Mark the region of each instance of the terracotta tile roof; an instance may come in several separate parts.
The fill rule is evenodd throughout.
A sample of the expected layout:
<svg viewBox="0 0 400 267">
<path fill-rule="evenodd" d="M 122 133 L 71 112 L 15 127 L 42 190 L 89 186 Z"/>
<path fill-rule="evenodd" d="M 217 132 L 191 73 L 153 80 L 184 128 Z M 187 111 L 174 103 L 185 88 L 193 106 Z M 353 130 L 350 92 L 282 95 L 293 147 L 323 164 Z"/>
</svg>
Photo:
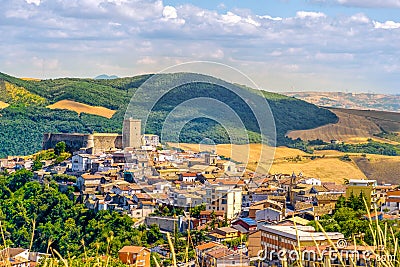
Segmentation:
<svg viewBox="0 0 400 267">
<path fill-rule="evenodd" d="M 222 248 L 215 249 L 211 251 L 207 252 L 206 253 L 210 256 L 217 259 L 220 258 L 222 258 L 226 256 L 234 254 L 234 252 L 226 247 L 220 247 Z"/>
<path fill-rule="evenodd" d="M 117 252 L 122 253 L 128 253 L 137 254 L 143 250 L 143 249 L 147 249 L 145 247 L 137 246 L 125 246 Z"/>
<path fill-rule="evenodd" d="M 185 172 L 187 173 L 182 173 L 180 174 L 184 177 L 197 177 L 197 174 L 195 173 Z"/>
<path fill-rule="evenodd" d="M 200 245 L 196 247 L 196 249 L 202 251 L 210 249 L 216 247 L 223 247 L 225 246 L 221 244 L 216 242 L 207 242 L 209 243 L 205 243 Z"/>
<path fill-rule="evenodd" d="M 325 192 L 329 191 L 327 188 L 321 185 L 322 186 L 317 185 L 313 185 L 315 186 L 311 187 L 319 192 Z"/>
<path fill-rule="evenodd" d="M 239 231 L 231 227 L 220 227 L 215 230 L 217 230 L 221 232 L 228 233 L 235 233 Z"/>
<path fill-rule="evenodd" d="M 135 193 L 135 196 L 139 199 L 150 199 L 153 198 L 149 195 L 145 193 Z"/>
<path fill-rule="evenodd" d="M 93 179 L 100 179 L 104 176 L 97 174 L 92 175 L 89 173 L 84 173 L 86 174 L 82 174 L 81 177 L 86 180 Z"/>
<path fill-rule="evenodd" d="M 322 185 L 330 192 L 345 192 L 347 187 L 346 185 L 335 184 L 327 183 Z"/>
</svg>

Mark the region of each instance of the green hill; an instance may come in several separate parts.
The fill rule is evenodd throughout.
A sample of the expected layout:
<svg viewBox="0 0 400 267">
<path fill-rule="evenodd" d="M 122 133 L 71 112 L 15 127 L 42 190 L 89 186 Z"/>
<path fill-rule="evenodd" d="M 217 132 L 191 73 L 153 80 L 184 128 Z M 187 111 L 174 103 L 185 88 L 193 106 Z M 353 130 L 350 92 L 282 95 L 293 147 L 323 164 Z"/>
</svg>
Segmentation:
<svg viewBox="0 0 400 267">
<path fill-rule="evenodd" d="M 123 118 L 127 107 L 134 93 L 151 75 L 146 75 L 108 80 L 82 79 L 72 78 L 51 79 L 39 81 L 23 80 L 4 74 L 0 73 L 0 100 L 11 105 L 0 111 L 0 157 L 8 155 L 24 155 L 33 153 L 41 148 L 43 132 L 59 132 L 66 133 L 79 132 L 83 133 L 98 132 L 121 132 Z M 147 125 L 146 132 L 160 134 L 162 123 L 173 108 L 186 100 L 198 97 L 212 97 L 228 105 L 239 115 L 250 135 L 250 142 L 256 142 L 260 140 L 257 122 L 254 117 L 241 99 L 228 90 L 213 84 L 198 82 L 177 87 L 162 97 L 153 110 L 150 121 Z M 285 145 L 289 140 L 285 138 L 285 133 L 290 130 L 309 129 L 337 121 L 336 115 L 327 110 L 297 99 L 273 93 L 263 92 L 271 108 L 275 120 L 278 145 Z M 180 137 L 181 142 L 199 142 L 205 138 L 211 138 L 217 143 L 229 143 L 229 137 L 224 128 L 212 120 L 203 118 L 193 120 L 185 126 Z M 83 113 L 79 115 L 75 112 L 64 110 L 50 110 L 45 106 L 66 99 L 90 105 L 106 107 L 117 111 L 111 119 Z M 178 74 L 166 74 L 161 77 L 166 80 L 180 78 Z M 144 93 L 157 94 L 157 88 L 152 88 Z M 244 90 L 253 90 L 237 85 L 229 85 Z M 142 98 L 135 101 L 145 101 L 146 95 Z M 192 107 L 200 112 L 201 107 Z"/>
</svg>

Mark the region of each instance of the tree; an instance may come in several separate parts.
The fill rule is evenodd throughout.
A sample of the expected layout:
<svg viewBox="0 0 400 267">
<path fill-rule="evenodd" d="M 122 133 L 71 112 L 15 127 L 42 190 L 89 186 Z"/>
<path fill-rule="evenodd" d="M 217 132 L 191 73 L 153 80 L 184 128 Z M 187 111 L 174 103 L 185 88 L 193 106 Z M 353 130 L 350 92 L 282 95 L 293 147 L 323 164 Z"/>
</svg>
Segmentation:
<svg viewBox="0 0 400 267">
<path fill-rule="evenodd" d="M 337 210 L 343 207 L 346 207 L 346 199 L 345 197 L 341 195 L 338 199 L 338 200 L 335 206 L 335 210 Z"/>
<path fill-rule="evenodd" d="M 335 221 L 340 222 L 344 221 L 349 220 L 355 219 L 355 213 L 353 209 L 348 207 L 344 207 L 339 209 L 338 209 L 333 216 Z"/>
<path fill-rule="evenodd" d="M 156 224 L 152 224 L 147 232 L 146 231 L 147 237 L 147 241 L 151 244 L 155 243 L 156 242 L 161 239 L 162 239 L 162 234 L 158 225 Z"/>
<path fill-rule="evenodd" d="M 33 163 L 32 167 L 32 171 L 37 171 L 41 169 L 42 169 L 43 166 L 42 162 L 36 159 Z"/>
<path fill-rule="evenodd" d="M 21 169 L 23 170 L 19 170 L 14 173 L 10 175 L 8 186 L 10 189 L 10 190 L 14 192 L 23 186 L 33 178 L 33 174 L 32 172 L 25 169 Z"/>
<path fill-rule="evenodd" d="M 66 143 L 62 141 L 60 142 L 58 142 L 55 146 L 54 151 L 57 156 L 59 156 L 63 153 L 65 152 L 66 148 Z"/>
<path fill-rule="evenodd" d="M 196 206 L 192 208 L 191 207 L 190 213 L 191 217 L 193 217 L 199 219 L 200 217 L 200 215 L 201 211 L 205 211 L 206 210 L 206 206 L 203 202 L 203 204 Z"/>
</svg>

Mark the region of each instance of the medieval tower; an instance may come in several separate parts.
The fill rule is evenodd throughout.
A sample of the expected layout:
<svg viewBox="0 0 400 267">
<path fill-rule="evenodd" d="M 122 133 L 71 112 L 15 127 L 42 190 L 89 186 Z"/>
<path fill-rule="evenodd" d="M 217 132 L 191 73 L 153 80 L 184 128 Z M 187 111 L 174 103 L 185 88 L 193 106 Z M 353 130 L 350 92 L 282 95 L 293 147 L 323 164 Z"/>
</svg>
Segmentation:
<svg viewBox="0 0 400 267">
<path fill-rule="evenodd" d="M 140 148 L 141 146 L 141 120 L 129 118 L 130 119 L 125 119 L 123 123 L 123 137 L 122 135 L 123 143 L 123 148 L 131 147 L 132 148 Z"/>
</svg>

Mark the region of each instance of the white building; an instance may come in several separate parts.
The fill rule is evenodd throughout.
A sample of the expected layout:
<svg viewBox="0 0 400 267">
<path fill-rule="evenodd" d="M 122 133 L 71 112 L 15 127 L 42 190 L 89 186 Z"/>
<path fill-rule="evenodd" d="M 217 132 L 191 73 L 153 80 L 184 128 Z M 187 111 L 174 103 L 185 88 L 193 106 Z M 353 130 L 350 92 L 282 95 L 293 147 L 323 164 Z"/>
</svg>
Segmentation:
<svg viewBox="0 0 400 267">
<path fill-rule="evenodd" d="M 177 198 L 175 200 L 177 206 L 186 208 L 198 206 L 202 204 L 203 202 L 203 198 L 197 195 L 188 193 L 183 193 L 185 194 L 178 194 Z"/>
<path fill-rule="evenodd" d="M 150 146 L 155 147 L 159 146 L 159 137 L 158 135 L 150 134 L 146 134 L 142 135 L 142 145 L 145 146 Z"/>
<path fill-rule="evenodd" d="M 90 159 L 92 156 L 88 154 L 77 154 L 72 156 L 72 171 L 75 172 L 83 172 L 88 170 L 89 168 Z"/>
<path fill-rule="evenodd" d="M 267 207 L 267 208 L 260 210 L 256 211 L 256 217 L 255 219 L 257 223 L 274 222 L 278 222 L 282 220 L 284 215 L 282 211 L 280 210 L 275 209 L 271 207 Z"/>
<path fill-rule="evenodd" d="M 206 210 L 217 211 L 224 211 L 228 219 L 232 219 L 236 217 L 241 212 L 242 200 L 242 188 L 234 188 L 233 186 L 229 186 L 209 185 L 206 189 L 206 194 L 204 197 L 204 201 L 206 204 Z"/>
<path fill-rule="evenodd" d="M 321 180 L 314 178 L 309 178 L 307 179 L 302 181 L 303 184 L 311 185 L 315 185 L 320 186 L 322 185 Z"/>
</svg>

